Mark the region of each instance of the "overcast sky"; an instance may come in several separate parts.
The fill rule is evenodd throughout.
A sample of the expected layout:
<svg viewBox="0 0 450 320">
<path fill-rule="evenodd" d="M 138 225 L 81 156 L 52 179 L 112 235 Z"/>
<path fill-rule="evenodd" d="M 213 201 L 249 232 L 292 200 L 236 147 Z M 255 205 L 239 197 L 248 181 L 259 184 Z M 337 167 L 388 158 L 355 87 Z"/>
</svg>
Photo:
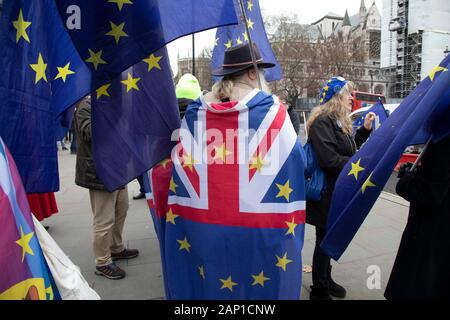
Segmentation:
<svg viewBox="0 0 450 320">
<path fill-rule="evenodd" d="M 311 23 L 316 21 L 325 15 L 330 12 L 343 16 L 347 8 L 350 16 L 359 12 L 361 0 L 259 0 L 263 13 L 263 17 L 270 15 L 290 14 L 294 13 L 298 16 L 300 23 Z M 171 63 L 174 73 L 177 73 L 177 54 L 181 57 L 189 57 L 192 53 L 192 37 L 188 36 L 179 39 L 168 45 L 168 47 Z M 214 41 L 216 32 L 215 29 L 195 34 L 196 44 L 196 54 L 198 55 L 204 47 L 211 47 Z M 382 0 L 375 0 L 376 5 L 381 13 L 382 7 Z M 371 6 L 374 0 L 369 0 L 364 0 L 367 8 Z"/>
</svg>

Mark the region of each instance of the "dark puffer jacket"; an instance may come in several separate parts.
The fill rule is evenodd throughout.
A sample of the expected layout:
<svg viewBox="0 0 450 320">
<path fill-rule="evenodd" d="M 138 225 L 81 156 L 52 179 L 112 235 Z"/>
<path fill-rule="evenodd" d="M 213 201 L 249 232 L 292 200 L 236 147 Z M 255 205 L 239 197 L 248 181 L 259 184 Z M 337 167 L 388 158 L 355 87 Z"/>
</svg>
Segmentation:
<svg viewBox="0 0 450 320">
<path fill-rule="evenodd" d="M 74 123 L 77 136 L 77 148 L 76 171 L 75 183 L 80 186 L 85 188 L 105 191 L 107 190 L 104 185 L 98 177 L 96 173 L 92 152 L 92 138 L 91 115 L 91 102 L 90 98 L 86 97 L 77 104 L 74 119 Z"/>
</svg>

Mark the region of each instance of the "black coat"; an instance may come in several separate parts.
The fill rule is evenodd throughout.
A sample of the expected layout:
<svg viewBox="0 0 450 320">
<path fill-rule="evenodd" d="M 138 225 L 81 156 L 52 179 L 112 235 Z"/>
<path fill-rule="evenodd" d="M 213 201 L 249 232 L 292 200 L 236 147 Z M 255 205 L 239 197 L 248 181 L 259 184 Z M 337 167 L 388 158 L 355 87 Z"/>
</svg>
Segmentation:
<svg viewBox="0 0 450 320">
<path fill-rule="evenodd" d="M 191 99 L 183 98 L 179 98 L 177 99 L 178 103 L 180 116 L 180 119 L 183 119 L 186 112 L 188 106 L 193 100 Z"/>
<path fill-rule="evenodd" d="M 295 111 L 293 107 L 289 107 L 287 110 L 288 113 L 293 126 L 296 133 L 298 136 L 300 129 L 300 118 L 297 112 L 298 111 Z"/>
<path fill-rule="evenodd" d="M 320 201 L 307 201 L 306 208 L 306 222 L 317 227 L 325 228 L 332 197 L 336 181 L 341 171 L 345 165 L 357 150 L 367 139 L 371 132 L 362 127 L 355 133 L 355 138 L 344 133 L 336 121 L 327 116 L 319 116 L 311 126 L 309 133 L 309 140 L 311 141 L 313 149 L 316 155 L 319 165 L 324 172 L 326 177 L 326 187 Z"/>
<path fill-rule="evenodd" d="M 410 202 L 410 210 L 407 224 L 403 234 L 396 258 L 385 293 L 386 299 L 450 299 L 450 137 L 437 144 L 431 144 L 423 157 L 422 165 L 415 173 L 407 173 L 399 180 L 396 190 L 398 194 Z"/>
</svg>

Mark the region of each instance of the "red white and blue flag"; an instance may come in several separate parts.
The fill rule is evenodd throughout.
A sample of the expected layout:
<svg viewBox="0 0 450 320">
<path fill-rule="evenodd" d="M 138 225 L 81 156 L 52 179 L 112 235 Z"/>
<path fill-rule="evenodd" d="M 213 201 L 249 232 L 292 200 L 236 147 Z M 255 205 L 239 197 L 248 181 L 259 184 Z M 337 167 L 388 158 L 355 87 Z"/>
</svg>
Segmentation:
<svg viewBox="0 0 450 320">
<path fill-rule="evenodd" d="M 254 89 L 243 101 L 217 104 L 208 104 L 201 98 L 189 106 L 180 130 L 178 143 L 172 152 L 171 158 L 163 161 L 147 173 L 144 180 L 149 204 L 160 244 L 166 294 L 167 299 L 300 299 L 302 267 L 301 251 L 303 246 L 305 214 L 305 193 L 302 154 L 302 149 L 285 108 L 276 97 Z"/>
</svg>

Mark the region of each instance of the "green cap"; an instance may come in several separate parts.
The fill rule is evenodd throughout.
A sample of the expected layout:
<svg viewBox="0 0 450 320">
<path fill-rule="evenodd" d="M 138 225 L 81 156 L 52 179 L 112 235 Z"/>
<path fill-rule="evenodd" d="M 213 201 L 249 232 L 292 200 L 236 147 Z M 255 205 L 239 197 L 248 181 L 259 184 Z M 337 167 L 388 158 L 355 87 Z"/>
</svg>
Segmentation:
<svg viewBox="0 0 450 320">
<path fill-rule="evenodd" d="M 196 77 L 191 74 L 187 73 L 182 76 L 176 86 L 176 98 L 179 99 L 183 98 L 188 99 L 195 100 L 200 97 L 201 93 L 201 89 L 198 81 Z"/>
</svg>

